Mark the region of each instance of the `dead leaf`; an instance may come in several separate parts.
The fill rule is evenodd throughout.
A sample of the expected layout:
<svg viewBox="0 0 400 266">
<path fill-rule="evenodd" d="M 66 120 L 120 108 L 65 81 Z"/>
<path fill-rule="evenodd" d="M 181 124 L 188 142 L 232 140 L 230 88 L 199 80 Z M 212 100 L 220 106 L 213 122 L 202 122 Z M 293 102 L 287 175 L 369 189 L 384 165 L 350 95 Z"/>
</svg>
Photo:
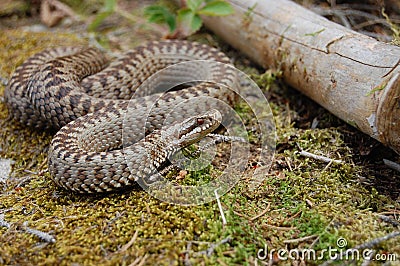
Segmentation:
<svg viewBox="0 0 400 266">
<path fill-rule="evenodd" d="M 63 3 L 62 3 L 57 0 L 42 0 L 40 10 L 40 17 L 42 22 L 49 27 L 52 27 L 58 24 L 63 18 L 68 17 L 69 17 L 74 20 L 78 20 L 76 15 L 72 9 Z"/>
</svg>

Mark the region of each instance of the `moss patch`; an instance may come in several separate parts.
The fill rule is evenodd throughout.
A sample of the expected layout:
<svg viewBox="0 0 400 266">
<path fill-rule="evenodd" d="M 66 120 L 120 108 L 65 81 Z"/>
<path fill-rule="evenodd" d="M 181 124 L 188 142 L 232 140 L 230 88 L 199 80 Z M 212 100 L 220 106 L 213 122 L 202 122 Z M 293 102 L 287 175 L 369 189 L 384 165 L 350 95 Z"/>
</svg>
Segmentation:
<svg viewBox="0 0 400 266">
<path fill-rule="evenodd" d="M 137 263 L 148 265 L 199 265 L 254 265 L 259 250 L 267 247 L 277 249 L 313 248 L 320 254 L 322 250 L 331 247 L 336 248 L 339 237 L 345 238 L 348 243 L 347 247 L 352 247 L 396 230 L 394 225 L 380 221 L 379 215 L 383 214 L 395 218 L 400 207 L 391 194 L 360 181 L 362 177 L 371 181 L 377 176 L 370 170 L 377 165 L 372 163 L 374 157 L 359 157 L 358 145 L 360 139 L 365 143 L 375 143 L 334 117 L 294 91 L 274 83 L 279 71 L 272 75 L 261 74 L 244 59 L 238 59 L 238 66 L 253 74 L 267 95 L 276 119 L 278 142 L 272 169 L 264 174 L 262 183 L 254 190 L 249 188 L 248 180 L 257 163 L 249 165 L 239 183 L 221 199 L 227 224 L 223 225 L 217 202 L 193 207 L 186 207 L 167 204 L 153 198 L 140 189 L 119 193 L 93 197 L 71 194 L 54 186 L 47 170 L 47 148 L 51 138 L 50 133 L 33 131 L 8 119 L 8 109 L 0 102 L 1 136 L 0 157 L 14 160 L 13 170 L 0 195 L 0 214 L 4 214 L 4 220 L 11 224 L 11 228 L 0 227 L 0 240 L 1 244 L 0 264 L 69 265 L 76 263 L 84 265 L 127 265 Z M 0 77 L 6 77 L 30 55 L 50 46 L 87 43 L 71 34 L 28 33 L 16 31 L 4 31 L 0 37 L 0 45 L 6 48 L 0 50 Z M 328 165 L 299 155 L 300 149 L 344 161 L 344 163 Z M 376 247 L 377 253 L 400 253 L 400 239 L 396 238 L 382 243 Z M 30 227 L 54 235 L 56 243 L 43 243 L 38 237 L 24 232 L 25 222 Z M 248 125 L 253 122 L 245 107 L 237 108 Z M 276 255 L 271 260 L 285 264 L 296 263 L 292 261 L 279 261 Z M 318 127 L 310 129 L 313 119 L 318 118 Z M 213 37 L 204 31 L 197 36 Z M 390 172 L 388 174 L 399 178 L 398 173 Z M 5 88 L 0 87 L 0 96 Z M 390 150 L 383 151 L 390 156 Z M 310 260 L 310 264 L 320 263 Z"/>
</svg>

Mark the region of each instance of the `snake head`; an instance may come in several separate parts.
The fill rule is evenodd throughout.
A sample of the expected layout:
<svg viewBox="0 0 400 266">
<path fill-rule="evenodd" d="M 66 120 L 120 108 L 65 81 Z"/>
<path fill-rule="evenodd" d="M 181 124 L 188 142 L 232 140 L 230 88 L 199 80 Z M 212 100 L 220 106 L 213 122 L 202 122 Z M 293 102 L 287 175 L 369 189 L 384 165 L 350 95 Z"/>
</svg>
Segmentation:
<svg viewBox="0 0 400 266">
<path fill-rule="evenodd" d="M 207 112 L 201 115 L 194 116 L 187 119 L 182 122 L 177 124 L 178 142 L 179 146 L 184 147 L 197 142 L 204 138 L 208 134 L 214 131 L 220 124 L 222 120 L 222 114 L 217 110 L 213 109 L 213 110 Z"/>
</svg>

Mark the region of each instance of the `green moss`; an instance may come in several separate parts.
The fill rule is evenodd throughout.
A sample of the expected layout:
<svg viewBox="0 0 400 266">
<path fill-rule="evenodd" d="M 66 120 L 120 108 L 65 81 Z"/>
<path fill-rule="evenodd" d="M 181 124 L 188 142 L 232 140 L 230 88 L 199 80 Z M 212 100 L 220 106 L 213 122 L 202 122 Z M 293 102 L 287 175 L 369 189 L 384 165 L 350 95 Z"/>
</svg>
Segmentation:
<svg viewBox="0 0 400 266">
<path fill-rule="evenodd" d="M 28 2 L 21 0 L 4 0 L 0 6 L 0 16 L 7 16 L 12 15 L 16 13 L 24 13 L 28 11 L 30 7 Z"/>
<path fill-rule="evenodd" d="M 384 80 L 381 84 L 372 89 L 371 91 L 366 94 L 366 96 L 368 96 L 372 95 L 377 92 L 384 90 L 386 88 L 388 81 L 389 80 Z"/>
<path fill-rule="evenodd" d="M 85 40 L 79 38 L 75 35 L 71 34 L 50 34 L 45 32 L 41 33 L 36 33 L 13 30 L 5 30 L 0 35 L 0 44 L 2 48 L 0 51 L 0 59 L 2 60 L 2 64 L 0 64 L 0 73 L 1 77 L 6 78 L 12 73 L 16 66 L 21 65 L 26 58 L 48 47 L 86 44 Z"/>
<path fill-rule="evenodd" d="M 102 8 L 104 0 L 87 0 L 83 1 L 77 0 L 63 0 L 62 2 L 64 3 L 71 8 L 77 13 L 83 16 L 88 16 L 99 11 Z"/>
<path fill-rule="evenodd" d="M 241 173 L 241 179 L 235 187 L 221 198 L 227 224 L 223 225 L 219 208 L 215 202 L 204 205 L 187 207 L 167 204 L 153 198 L 139 188 L 121 193 L 96 196 L 75 195 L 58 188 L 51 180 L 47 167 L 47 148 L 52 136 L 48 133 L 33 131 L 7 118 L 9 110 L 0 102 L 1 140 L 0 157 L 14 159 L 13 171 L 0 195 L 0 210 L 6 221 L 12 224 L 11 228 L 0 227 L 0 240 L 1 244 L 0 264 L 69 265 L 75 263 L 85 265 L 128 265 L 136 261 L 149 265 L 181 265 L 188 261 L 195 265 L 253 265 L 257 257 L 257 252 L 266 245 L 271 248 L 314 248 L 319 252 L 328 247 L 336 247 L 337 237 L 344 237 L 351 247 L 388 233 L 396 229 L 378 219 L 380 212 L 390 213 L 399 208 L 399 204 L 383 193 L 367 187 L 358 181 L 358 177 L 366 173 L 364 163 L 356 163 L 353 149 L 345 140 L 346 133 L 357 134 L 326 112 L 320 118 L 320 127 L 309 130 L 310 117 L 305 117 L 300 108 L 290 104 L 299 100 L 306 101 L 303 96 L 292 95 L 292 91 L 277 87 L 273 80 L 280 75 L 271 72 L 255 78 L 267 94 L 276 120 L 277 132 L 277 151 L 270 171 L 263 173 L 261 183 L 255 190 L 249 187 L 254 168 L 250 166 Z M 30 55 L 46 47 L 87 42 L 69 34 L 37 34 L 14 31 L 7 31 L 0 35 L 0 44 L 6 48 L 0 50 L 0 77 L 8 77 L 16 66 L 20 64 Z M 58 240 L 53 244 L 40 244 L 39 237 L 22 232 L 23 222 L 28 222 L 28 226 L 51 234 Z M 344 161 L 344 163 L 330 165 L 298 155 L 300 149 Z M 218 169 L 213 166 L 187 175 L 200 182 L 208 181 Z M 399 253 L 400 242 L 398 238 L 381 243 L 376 252 Z M 239 105 L 236 109 L 250 130 L 255 123 L 247 105 Z M 210 256 L 201 253 L 227 237 L 231 239 L 228 243 L 217 245 Z M 318 237 L 285 245 L 285 241 L 314 235 Z M 251 143 L 257 145 L 257 134 L 249 131 Z M 257 165 L 257 157 L 253 156 L 250 165 Z M 247 65 L 249 74 L 258 71 Z M 316 105 L 306 106 L 307 110 L 317 109 Z M 5 90 L 0 86 L 0 94 Z"/>
</svg>

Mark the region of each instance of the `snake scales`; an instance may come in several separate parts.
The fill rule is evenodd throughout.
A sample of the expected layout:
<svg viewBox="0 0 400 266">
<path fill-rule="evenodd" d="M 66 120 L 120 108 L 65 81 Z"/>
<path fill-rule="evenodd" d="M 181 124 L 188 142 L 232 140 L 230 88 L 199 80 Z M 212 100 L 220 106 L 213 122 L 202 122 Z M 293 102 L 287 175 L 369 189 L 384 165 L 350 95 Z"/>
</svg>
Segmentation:
<svg viewBox="0 0 400 266">
<path fill-rule="evenodd" d="M 201 97 L 212 97 L 233 105 L 237 97 L 229 88 L 235 85 L 236 79 L 234 72 L 224 65 L 229 64 L 229 60 L 222 52 L 205 45 L 184 41 L 156 41 L 140 46 L 110 62 L 104 53 L 94 48 L 66 47 L 48 49 L 31 57 L 15 70 L 5 91 L 5 99 L 12 117 L 29 126 L 39 128 L 52 128 L 58 130 L 50 145 L 48 159 L 49 171 L 56 184 L 73 191 L 84 193 L 91 193 L 111 191 L 134 185 L 139 180 L 149 183 L 153 182 L 152 178 L 166 162 L 173 152 L 200 139 L 218 127 L 221 117 L 218 111 L 208 111 L 214 108 L 221 109 L 216 102 L 201 99 Z M 218 83 L 198 82 L 191 86 L 184 86 L 182 89 L 161 93 L 159 88 L 163 82 L 156 79 L 139 91 L 139 86 L 154 73 L 171 65 L 192 60 L 213 60 L 224 64 L 208 64 L 195 63 L 167 72 L 161 79 L 213 80 Z M 199 100 L 189 104 L 179 104 L 194 98 Z M 160 129 L 163 125 L 168 125 L 167 129 Z M 139 125 L 146 125 L 145 130 Z M 128 107 L 130 116 L 126 115 Z"/>
</svg>

